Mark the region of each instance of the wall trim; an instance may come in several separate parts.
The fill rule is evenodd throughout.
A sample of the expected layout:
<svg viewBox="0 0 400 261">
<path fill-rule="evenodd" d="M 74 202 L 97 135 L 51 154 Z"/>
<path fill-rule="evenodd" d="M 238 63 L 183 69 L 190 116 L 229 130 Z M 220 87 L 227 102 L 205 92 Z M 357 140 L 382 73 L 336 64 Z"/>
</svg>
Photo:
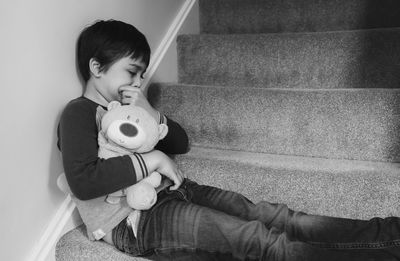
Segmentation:
<svg viewBox="0 0 400 261">
<path fill-rule="evenodd" d="M 30 260 L 37 261 L 42 261 L 46 260 L 48 256 L 51 251 L 51 249 L 55 247 L 57 241 L 62 234 L 66 225 L 70 220 L 76 206 L 69 194 L 67 196 L 61 205 L 53 218 L 50 222 L 47 228 L 35 247 L 32 252 Z"/>
<path fill-rule="evenodd" d="M 162 40 L 159 46 L 154 53 L 151 58 L 149 66 L 147 70 L 146 75 L 147 76 L 144 80 L 142 84 L 143 89 L 146 91 L 151 80 L 153 76 L 165 55 L 171 44 L 175 39 L 183 23 L 186 19 L 193 7 L 197 0 L 186 0 L 183 4 L 179 12 L 171 24 L 171 26 Z"/>
<path fill-rule="evenodd" d="M 53 254 L 52 250 L 55 246 L 58 240 L 65 231 L 66 226 L 70 223 L 76 206 L 69 194 L 67 196 L 61 205 L 37 244 L 34 248 L 28 260 L 37 261 L 43 261 L 48 260 L 50 254 Z M 146 90 L 153 76 L 169 48 L 171 44 L 175 39 L 180 29 L 197 0 L 187 0 L 183 3 L 179 12 L 173 21 L 162 41 L 152 56 L 147 72 L 147 76 L 142 85 Z"/>
</svg>

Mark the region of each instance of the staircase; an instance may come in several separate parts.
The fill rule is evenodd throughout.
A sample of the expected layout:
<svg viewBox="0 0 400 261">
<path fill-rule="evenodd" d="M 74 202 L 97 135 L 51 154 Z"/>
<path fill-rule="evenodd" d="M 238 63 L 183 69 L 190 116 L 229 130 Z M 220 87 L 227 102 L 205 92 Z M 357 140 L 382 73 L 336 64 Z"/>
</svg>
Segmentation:
<svg viewBox="0 0 400 261">
<path fill-rule="evenodd" d="M 180 35 L 177 40 L 178 56 L 178 83 L 154 83 L 149 90 L 149 98 L 155 107 L 180 123 L 187 131 L 191 140 L 191 152 L 177 156 L 176 160 L 183 171 L 192 179 L 198 182 L 240 192 L 255 201 L 264 200 L 283 203 L 294 209 L 310 213 L 364 219 L 376 216 L 400 216 L 400 50 L 400 1 L 391 0 L 199 0 L 201 35 Z M 62 237 L 57 246 L 57 260 L 142 260 L 126 256 L 100 242 L 92 243 L 86 239 L 81 226 Z"/>
</svg>

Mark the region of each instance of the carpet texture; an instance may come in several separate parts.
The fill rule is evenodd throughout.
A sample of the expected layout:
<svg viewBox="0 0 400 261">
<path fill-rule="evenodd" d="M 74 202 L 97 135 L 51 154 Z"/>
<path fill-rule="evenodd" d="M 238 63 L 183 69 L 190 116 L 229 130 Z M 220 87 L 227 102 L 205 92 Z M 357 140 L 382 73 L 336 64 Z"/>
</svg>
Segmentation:
<svg viewBox="0 0 400 261">
<path fill-rule="evenodd" d="M 400 190 L 399 163 L 389 163 L 341 160 L 289 156 L 270 154 L 194 147 L 188 155 L 179 155 L 177 159 L 182 170 L 192 179 L 200 183 L 215 186 L 242 193 L 254 202 L 264 200 L 277 203 L 284 203 L 293 209 L 315 214 L 362 219 L 367 219 L 377 216 L 400 216 L 400 211 L 398 201 Z"/>
<path fill-rule="evenodd" d="M 56 261 L 102 261 L 106 260 L 113 261 L 145 261 L 149 259 L 138 258 L 130 256 L 123 253 L 117 250 L 112 246 L 104 242 L 100 241 L 93 242 L 88 239 L 87 236 L 85 227 L 83 225 L 67 233 L 57 242 L 56 249 Z"/>
<path fill-rule="evenodd" d="M 298 32 L 308 32 L 342 30 L 349 30 L 375 28 L 390 27 L 400 27 L 400 17 L 398 11 L 400 8 L 400 2 L 396 0 L 331 0 L 327 1 L 315 0 L 199 0 L 200 12 L 200 28 L 202 33 L 215 33 L 219 34 L 238 33 L 253 33 Z"/>
<path fill-rule="evenodd" d="M 212 86 L 185 85 L 179 84 L 158 84 L 152 86 L 149 92 L 149 98 L 157 108 L 181 123 L 188 132 L 193 145 L 206 147 L 277 154 L 295 155 L 330 158 L 396 162 L 400 160 L 400 89 L 332 89 L 298 90 L 251 88 L 224 88 Z"/>
<path fill-rule="evenodd" d="M 237 87 L 280 88 L 332 89 L 337 88 L 398 88 L 400 84 L 400 28 L 392 29 L 378 29 L 358 31 L 348 31 L 317 33 L 254 34 L 214 35 L 181 35 L 178 39 L 178 48 L 179 82 L 189 84 L 231 86 Z"/>
</svg>

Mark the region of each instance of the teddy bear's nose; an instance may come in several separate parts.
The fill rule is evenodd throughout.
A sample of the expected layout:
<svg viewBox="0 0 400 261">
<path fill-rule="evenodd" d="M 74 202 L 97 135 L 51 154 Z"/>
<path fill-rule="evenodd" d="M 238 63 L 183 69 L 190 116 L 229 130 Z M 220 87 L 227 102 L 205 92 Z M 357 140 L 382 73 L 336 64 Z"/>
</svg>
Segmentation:
<svg viewBox="0 0 400 261">
<path fill-rule="evenodd" d="M 122 123 L 119 128 L 122 134 L 123 134 L 129 137 L 135 137 L 138 133 L 138 129 L 134 125 L 127 123 Z"/>
</svg>

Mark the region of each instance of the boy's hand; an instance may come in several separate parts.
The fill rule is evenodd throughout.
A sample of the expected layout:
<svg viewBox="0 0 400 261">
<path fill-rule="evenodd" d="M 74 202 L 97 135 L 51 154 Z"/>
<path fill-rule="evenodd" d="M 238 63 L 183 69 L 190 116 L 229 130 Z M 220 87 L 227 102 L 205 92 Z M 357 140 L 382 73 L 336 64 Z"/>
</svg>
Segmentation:
<svg viewBox="0 0 400 261">
<path fill-rule="evenodd" d="M 175 162 L 170 158 L 166 155 L 164 153 L 165 157 L 165 158 L 160 166 L 157 170 L 158 172 L 167 177 L 174 182 L 174 186 L 170 187 L 171 190 L 175 190 L 179 188 L 183 181 L 184 177 L 182 173 L 178 168 Z"/>
<path fill-rule="evenodd" d="M 165 154 L 163 152 L 156 150 L 147 153 L 141 154 L 143 158 L 150 173 L 156 171 L 165 176 L 174 182 L 174 185 L 169 189 L 174 190 L 178 189 L 182 182 L 185 177 L 181 171 L 178 168 L 175 162 Z"/>
<path fill-rule="evenodd" d="M 121 94 L 121 103 L 124 104 L 131 104 L 142 107 L 143 108 L 151 114 L 156 120 L 157 121 L 159 117 L 159 115 L 157 111 L 150 105 L 147 99 L 140 88 L 129 86 L 124 86 L 119 89 L 119 90 Z"/>
</svg>

